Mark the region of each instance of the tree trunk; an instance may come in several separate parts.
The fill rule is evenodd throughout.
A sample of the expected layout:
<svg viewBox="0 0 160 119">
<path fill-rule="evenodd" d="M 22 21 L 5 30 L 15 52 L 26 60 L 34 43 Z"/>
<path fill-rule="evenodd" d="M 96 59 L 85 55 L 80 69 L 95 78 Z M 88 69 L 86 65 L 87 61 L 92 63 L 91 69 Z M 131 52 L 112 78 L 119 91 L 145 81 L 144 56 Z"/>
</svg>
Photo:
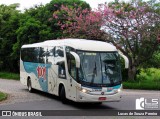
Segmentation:
<svg viewBox="0 0 160 119">
<path fill-rule="evenodd" d="M 129 66 L 128 73 L 128 79 L 131 80 L 135 80 L 136 74 L 136 67 L 134 66 L 130 67 Z"/>
</svg>

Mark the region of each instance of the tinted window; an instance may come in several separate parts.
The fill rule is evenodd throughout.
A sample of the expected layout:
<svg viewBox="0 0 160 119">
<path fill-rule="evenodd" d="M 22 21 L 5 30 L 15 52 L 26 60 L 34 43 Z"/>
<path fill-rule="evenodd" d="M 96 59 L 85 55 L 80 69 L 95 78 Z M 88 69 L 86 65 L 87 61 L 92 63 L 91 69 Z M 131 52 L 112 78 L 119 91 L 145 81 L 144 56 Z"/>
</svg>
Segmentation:
<svg viewBox="0 0 160 119">
<path fill-rule="evenodd" d="M 44 48 L 39 48 L 39 63 L 45 63 L 45 53 L 46 55 Z"/>
<path fill-rule="evenodd" d="M 55 48 L 51 47 L 48 47 L 46 54 L 47 57 L 46 62 L 46 63 L 51 64 L 55 63 L 54 62 L 54 60 Z"/>
<path fill-rule="evenodd" d="M 64 51 L 63 47 L 59 46 L 58 46 L 54 48 L 55 52 L 54 56 L 57 57 L 64 57 Z"/>
<path fill-rule="evenodd" d="M 21 50 L 21 59 L 26 62 L 33 62 L 38 63 L 39 59 L 38 52 L 39 54 L 39 48 L 25 48 Z"/>
</svg>

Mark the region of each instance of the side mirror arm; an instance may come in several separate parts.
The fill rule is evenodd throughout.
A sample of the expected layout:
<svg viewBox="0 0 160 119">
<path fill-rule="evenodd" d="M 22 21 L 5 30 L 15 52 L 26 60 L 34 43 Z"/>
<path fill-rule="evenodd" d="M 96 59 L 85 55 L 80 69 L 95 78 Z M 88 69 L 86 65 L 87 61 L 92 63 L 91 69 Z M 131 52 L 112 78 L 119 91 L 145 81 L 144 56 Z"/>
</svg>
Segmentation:
<svg viewBox="0 0 160 119">
<path fill-rule="evenodd" d="M 71 51 L 70 54 L 72 54 L 74 56 L 76 63 L 76 68 L 80 68 L 80 58 L 77 53 Z"/>
<path fill-rule="evenodd" d="M 127 57 L 120 51 L 117 52 L 119 53 L 122 58 L 123 56 L 123 58 L 125 61 L 125 68 L 128 69 L 129 67 L 129 61 Z"/>
</svg>

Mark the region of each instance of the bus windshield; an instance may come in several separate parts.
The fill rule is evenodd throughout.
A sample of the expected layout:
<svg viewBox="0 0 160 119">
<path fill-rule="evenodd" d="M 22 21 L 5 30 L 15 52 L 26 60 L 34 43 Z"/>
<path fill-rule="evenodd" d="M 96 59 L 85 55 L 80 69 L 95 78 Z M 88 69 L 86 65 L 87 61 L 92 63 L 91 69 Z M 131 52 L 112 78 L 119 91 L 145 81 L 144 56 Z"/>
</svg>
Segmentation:
<svg viewBox="0 0 160 119">
<path fill-rule="evenodd" d="M 82 84 L 86 85 L 97 86 L 112 86 L 120 84 L 122 79 L 121 78 L 121 70 L 119 56 L 117 52 L 91 52 L 81 51 L 77 51 L 78 54 L 80 58 L 81 62 L 80 68 L 79 71 L 79 80 Z"/>
</svg>

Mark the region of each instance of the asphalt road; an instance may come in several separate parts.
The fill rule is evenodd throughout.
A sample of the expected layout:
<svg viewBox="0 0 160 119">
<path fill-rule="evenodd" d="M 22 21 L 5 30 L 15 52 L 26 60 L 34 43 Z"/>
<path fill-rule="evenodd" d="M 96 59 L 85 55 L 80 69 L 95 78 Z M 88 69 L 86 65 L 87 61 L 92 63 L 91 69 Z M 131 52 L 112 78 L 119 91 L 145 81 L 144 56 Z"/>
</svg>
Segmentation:
<svg viewBox="0 0 160 119">
<path fill-rule="evenodd" d="M 101 105 L 86 104 L 80 103 L 75 103 L 71 101 L 70 100 L 68 104 L 62 104 L 58 97 L 44 93 L 39 91 L 35 91 L 34 93 L 29 93 L 26 86 L 24 86 L 18 81 L 12 80 L 8 80 L 0 79 L 0 90 L 9 94 L 8 100 L 4 101 L 0 103 L 0 110 L 77 110 L 92 109 L 101 110 L 99 109 L 111 110 L 135 110 L 135 100 L 139 98 L 143 97 L 149 100 L 153 98 L 155 99 L 159 99 L 159 108 L 156 110 L 160 110 L 160 91 L 155 91 L 137 90 L 123 90 L 122 94 L 122 98 L 120 102 L 108 102 L 104 103 Z M 73 118 L 81 118 L 85 119 L 90 118 L 85 116 L 78 117 L 74 116 Z M 71 117 L 66 116 L 65 118 L 70 119 Z M 158 117 L 153 117 L 156 118 L 158 119 Z M 93 118 L 97 118 L 99 117 L 95 117 Z M 59 115 L 58 118 L 60 118 Z M 117 117 L 113 118 L 116 119 L 116 118 Z"/>
</svg>

